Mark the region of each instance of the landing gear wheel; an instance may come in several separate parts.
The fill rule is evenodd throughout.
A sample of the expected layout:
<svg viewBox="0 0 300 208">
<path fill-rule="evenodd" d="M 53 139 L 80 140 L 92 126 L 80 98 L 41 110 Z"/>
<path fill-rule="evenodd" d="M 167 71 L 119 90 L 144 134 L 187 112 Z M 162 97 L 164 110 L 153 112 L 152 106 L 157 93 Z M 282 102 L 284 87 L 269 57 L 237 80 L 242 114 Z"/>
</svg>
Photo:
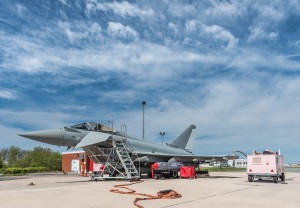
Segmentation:
<svg viewBox="0 0 300 208">
<path fill-rule="evenodd" d="M 285 181 L 285 174 L 283 172 L 280 177 L 281 181 Z"/>
<path fill-rule="evenodd" d="M 254 176 L 248 175 L 248 180 L 249 182 L 253 182 L 254 178 Z"/>
<path fill-rule="evenodd" d="M 179 176 L 178 175 L 178 171 L 172 171 L 172 177 L 174 178 L 178 178 Z"/>
<path fill-rule="evenodd" d="M 164 177 L 162 178 L 167 178 L 165 179 L 170 178 L 172 177 L 171 173 L 165 173 L 161 175 Z"/>
</svg>

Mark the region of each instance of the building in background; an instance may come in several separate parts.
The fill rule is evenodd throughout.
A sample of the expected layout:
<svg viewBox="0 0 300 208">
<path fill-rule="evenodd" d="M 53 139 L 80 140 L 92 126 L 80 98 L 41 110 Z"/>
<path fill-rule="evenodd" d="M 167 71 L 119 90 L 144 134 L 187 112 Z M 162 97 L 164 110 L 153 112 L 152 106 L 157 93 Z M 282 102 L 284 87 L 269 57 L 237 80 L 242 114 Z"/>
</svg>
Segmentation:
<svg viewBox="0 0 300 208">
<path fill-rule="evenodd" d="M 228 164 L 229 167 L 243 168 L 247 168 L 247 158 L 241 158 L 243 159 L 228 160 L 227 164 Z"/>
<path fill-rule="evenodd" d="M 86 154 L 83 150 L 78 150 L 80 151 L 73 151 L 63 152 L 62 155 L 62 171 L 63 173 L 67 173 L 78 174 L 82 176 L 88 176 L 88 174 L 98 170 L 96 169 L 100 169 L 100 164 L 94 164 L 93 162 Z"/>
</svg>

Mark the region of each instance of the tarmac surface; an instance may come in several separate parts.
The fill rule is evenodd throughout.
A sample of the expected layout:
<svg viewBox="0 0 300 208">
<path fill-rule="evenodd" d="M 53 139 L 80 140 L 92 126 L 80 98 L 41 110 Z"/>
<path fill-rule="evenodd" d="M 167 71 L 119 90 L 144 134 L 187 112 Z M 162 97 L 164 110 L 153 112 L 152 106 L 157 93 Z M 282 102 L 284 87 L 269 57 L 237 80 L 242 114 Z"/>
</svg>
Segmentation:
<svg viewBox="0 0 300 208">
<path fill-rule="evenodd" d="M 178 208 L 197 208 L 202 207 L 209 208 L 228 207 L 232 208 L 249 207 L 257 207 L 272 208 L 282 206 L 286 208 L 300 208 L 300 173 L 287 173 L 285 183 L 280 182 L 276 184 L 271 180 L 255 181 L 249 184 L 246 172 L 212 172 L 209 177 L 203 177 L 196 179 L 145 179 L 143 183 L 135 184 L 128 187 L 140 193 L 155 195 L 159 190 L 173 189 L 183 196 L 176 199 L 161 199 L 142 201 L 138 203 L 146 208 L 163 208 L 167 207 Z M 1 207 L 8 208 L 14 208 L 18 207 L 27 208 L 70 208 L 101 208 L 105 207 L 124 208 L 131 208 L 135 207 L 133 204 L 135 198 L 141 196 L 119 194 L 110 192 L 114 185 L 129 183 L 128 181 L 90 181 L 90 178 L 76 175 L 48 174 L 13 177 L 4 176 L 0 177 L 0 199 Z"/>
</svg>

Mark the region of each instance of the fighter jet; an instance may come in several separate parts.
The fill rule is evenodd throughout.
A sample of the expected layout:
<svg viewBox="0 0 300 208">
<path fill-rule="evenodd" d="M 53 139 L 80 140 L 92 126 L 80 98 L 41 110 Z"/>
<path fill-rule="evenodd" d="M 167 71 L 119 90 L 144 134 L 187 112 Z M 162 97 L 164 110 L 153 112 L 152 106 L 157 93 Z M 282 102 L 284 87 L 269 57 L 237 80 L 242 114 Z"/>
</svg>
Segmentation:
<svg viewBox="0 0 300 208">
<path fill-rule="evenodd" d="M 75 125 L 58 129 L 44 130 L 19 134 L 19 136 L 25 137 L 30 139 L 49 144 L 68 147 L 68 149 L 72 147 L 77 148 L 82 148 L 86 150 L 90 147 L 96 146 L 100 147 L 109 148 L 112 140 L 123 140 L 130 150 L 131 148 L 138 157 L 137 160 L 144 161 L 151 163 L 156 162 L 166 162 L 170 161 L 183 162 L 194 162 L 217 161 L 223 161 L 228 159 L 232 156 L 218 155 L 195 155 L 191 152 L 194 143 L 196 126 L 195 125 L 191 125 L 186 129 L 176 138 L 172 141 L 163 145 L 152 143 L 144 140 L 138 139 L 128 136 L 124 137 L 124 132 L 120 132 L 99 123 L 91 122 L 87 122 Z"/>
</svg>

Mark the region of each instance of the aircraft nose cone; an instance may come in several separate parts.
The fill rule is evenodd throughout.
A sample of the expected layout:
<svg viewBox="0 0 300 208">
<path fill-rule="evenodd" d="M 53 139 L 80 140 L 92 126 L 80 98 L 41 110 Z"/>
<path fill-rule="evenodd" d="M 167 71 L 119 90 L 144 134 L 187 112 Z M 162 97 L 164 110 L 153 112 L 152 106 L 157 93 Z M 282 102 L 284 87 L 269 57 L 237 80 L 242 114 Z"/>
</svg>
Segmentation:
<svg viewBox="0 0 300 208">
<path fill-rule="evenodd" d="M 53 129 L 49 130 L 45 130 L 30 132 L 18 134 L 20 136 L 31 139 L 37 141 L 50 144 L 58 145 L 62 145 L 64 141 L 64 135 L 62 130 L 60 129 Z"/>
</svg>

